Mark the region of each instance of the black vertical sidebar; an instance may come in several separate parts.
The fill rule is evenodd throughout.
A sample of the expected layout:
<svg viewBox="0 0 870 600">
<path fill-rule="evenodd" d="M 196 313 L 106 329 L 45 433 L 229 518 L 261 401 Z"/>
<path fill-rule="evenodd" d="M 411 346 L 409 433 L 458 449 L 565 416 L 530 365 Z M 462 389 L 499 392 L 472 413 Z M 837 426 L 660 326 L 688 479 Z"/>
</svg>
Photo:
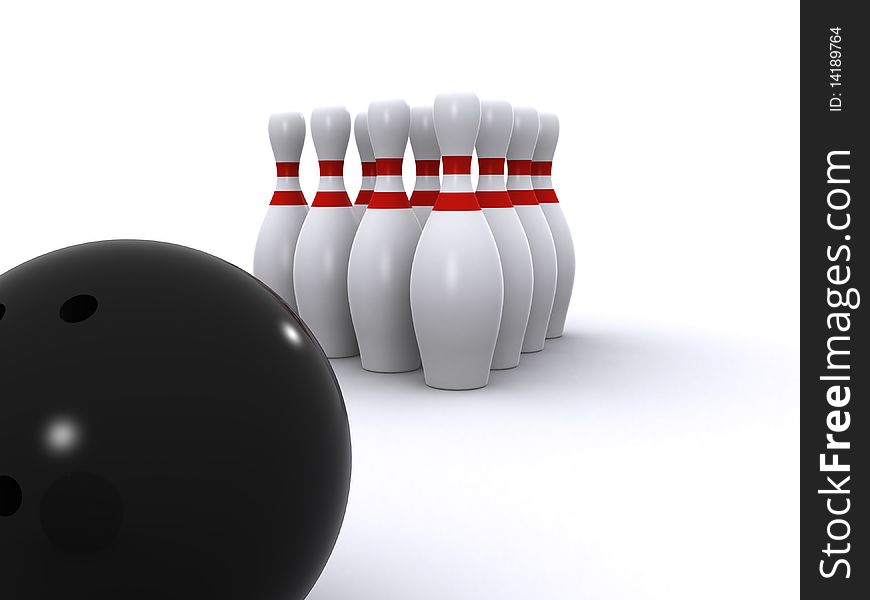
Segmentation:
<svg viewBox="0 0 870 600">
<path fill-rule="evenodd" d="M 870 307 L 870 290 L 866 286 L 870 264 L 867 253 L 870 213 L 868 114 L 870 107 L 866 81 L 870 68 L 867 52 L 870 22 L 857 14 L 867 8 L 861 2 L 801 2 L 800 70 L 801 308 L 801 490 L 800 545 L 801 593 L 805 598 L 846 599 L 870 598 L 870 505 L 870 482 L 870 472 L 867 468 L 867 448 L 870 444 L 870 365 L 866 352 L 870 339 L 866 314 Z"/>
</svg>

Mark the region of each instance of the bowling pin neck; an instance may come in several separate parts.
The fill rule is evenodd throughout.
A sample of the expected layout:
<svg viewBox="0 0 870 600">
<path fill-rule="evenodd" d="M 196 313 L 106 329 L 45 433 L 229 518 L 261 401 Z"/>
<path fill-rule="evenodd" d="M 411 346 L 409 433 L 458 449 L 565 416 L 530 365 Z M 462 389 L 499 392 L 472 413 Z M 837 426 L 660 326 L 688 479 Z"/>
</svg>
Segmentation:
<svg viewBox="0 0 870 600">
<path fill-rule="evenodd" d="M 416 176 L 414 189 L 410 199 L 411 206 L 424 206 L 431 207 L 435 205 L 440 188 L 440 159 L 419 159 L 415 161 L 416 165 Z"/>
<path fill-rule="evenodd" d="M 353 205 L 360 206 L 367 206 L 370 202 L 373 193 L 373 189 L 360 189 Z"/>
<path fill-rule="evenodd" d="M 548 161 L 533 161 L 531 167 L 531 178 L 534 189 L 553 189 L 551 176 L 552 168 L 552 162 Z"/>
<path fill-rule="evenodd" d="M 299 162 L 276 162 L 277 176 L 275 189 L 269 205 L 303 205 L 307 204 L 301 189 L 298 176 L 299 172 Z"/>
<path fill-rule="evenodd" d="M 376 170 L 376 163 L 373 161 L 362 162 L 362 176 L 361 189 L 366 190 L 374 190 L 377 171 Z"/>
<path fill-rule="evenodd" d="M 376 166 L 374 160 L 362 162 L 362 177 L 360 189 L 356 198 L 354 204 L 360 206 L 364 206 L 368 205 L 375 186 L 376 174 Z"/>
<path fill-rule="evenodd" d="M 444 176 L 441 186 L 442 192 L 473 192 L 473 188 L 471 178 L 471 156 L 444 156 L 442 159 Z"/>
<path fill-rule="evenodd" d="M 375 191 L 386 192 L 394 192 L 398 191 L 404 193 L 404 187 L 402 177 L 402 170 L 403 158 L 376 158 L 376 175 Z"/>
<path fill-rule="evenodd" d="M 478 162 L 479 168 L 479 175 L 477 191 L 506 191 L 504 175 L 504 166 L 505 162 L 504 158 L 479 158 Z"/>
<path fill-rule="evenodd" d="M 343 176 L 343 160 L 321 160 L 319 163 L 320 170 L 319 191 L 345 191 Z"/>
<path fill-rule="evenodd" d="M 367 160 L 362 162 L 362 177 L 361 186 L 354 204 L 360 206 L 365 206 L 369 204 L 375 186 L 376 176 L 376 162 Z"/>
<path fill-rule="evenodd" d="M 471 177 L 471 156 L 442 156 L 442 162 L 444 175 L 441 184 L 441 190 L 432 209 L 436 211 L 458 211 L 481 210 L 474 193 Z"/>
<path fill-rule="evenodd" d="M 343 177 L 344 160 L 319 160 L 320 174 L 320 179 L 317 193 L 312 203 L 312 207 L 324 207 L 351 206 L 350 201 L 345 188 Z"/>
<path fill-rule="evenodd" d="M 479 176 L 476 197 L 481 208 L 509 208 L 513 206 L 506 188 L 504 174 L 505 158 L 484 158 L 478 159 L 479 169 Z"/>
<path fill-rule="evenodd" d="M 375 188 L 368 205 L 368 209 L 397 209 L 410 208 L 410 204 L 404 189 L 402 174 L 403 158 L 376 158 L 376 164 L 377 174 Z"/>
<path fill-rule="evenodd" d="M 511 200 L 514 205 L 536 205 L 538 202 L 533 187 L 531 175 L 532 167 L 531 168 L 532 160 L 509 160 L 507 162 L 508 168 L 507 187 Z"/>
<path fill-rule="evenodd" d="M 418 159 L 415 161 L 416 171 L 416 176 L 420 181 L 420 178 L 430 178 L 436 181 L 438 180 L 440 173 L 440 159 Z"/>
<path fill-rule="evenodd" d="M 463 155 L 461 156 L 446 156 L 442 157 L 443 169 L 445 175 L 451 174 L 466 174 L 470 175 L 471 171 L 471 167 L 472 155 Z"/>
<path fill-rule="evenodd" d="M 536 197 L 539 203 L 558 203 L 558 199 L 554 190 L 551 176 L 552 168 L 552 161 L 533 161 L 531 168 L 531 178 Z"/>
<path fill-rule="evenodd" d="M 507 160 L 508 169 L 507 190 L 529 190 L 533 189 L 531 174 L 531 160 Z"/>
</svg>

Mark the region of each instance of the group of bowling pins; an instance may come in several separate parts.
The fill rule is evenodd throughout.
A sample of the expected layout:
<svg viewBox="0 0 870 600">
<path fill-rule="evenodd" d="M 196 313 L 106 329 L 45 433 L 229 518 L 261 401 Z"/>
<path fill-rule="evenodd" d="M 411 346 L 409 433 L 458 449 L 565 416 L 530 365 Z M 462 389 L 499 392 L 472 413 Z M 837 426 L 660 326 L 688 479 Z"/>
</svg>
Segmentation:
<svg viewBox="0 0 870 600">
<path fill-rule="evenodd" d="M 522 353 L 542 351 L 546 338 L 561 337 L 574 281 L 574 250 L 571 234 L 552 186 L 550 171 L 559 132 L 558 117 L 498 101 L 481 101 L 473 94 L 441 94 L 432 106 L 411 108 L 402 100 L 374 102 L 355 118 L 353 127 L 363 170 L 362 186 L 352 205 L 343 182 L 343 165 L 351 130 L 351 116 L 345 107 L 316 108 L 311 114 L 311 132 L 320 167 L 319 187 L 309 209 L 298 182 L 299 163 L 306 133 L 305 118 L 299 113 L 277 113 L 270 118 L 269 133 L 277 165 L 277 185 L 260 232 L 254 256 L 254 273 L 284 299 L 306 323 L 330 359 L 360 355 L 365 370 L 388 373 L 412 371 L 422 366 L 428 386 L 454 390 L 481 388 L 488 383 L 490 370 L 516 368 Z M 409 137 L 416 162 L 416 184 L 409 201 L 402 181 L 402 162 Z M 476 192 L 471 184 L 471 160 L 476 147 L 480 174 Z"/>
</svg>

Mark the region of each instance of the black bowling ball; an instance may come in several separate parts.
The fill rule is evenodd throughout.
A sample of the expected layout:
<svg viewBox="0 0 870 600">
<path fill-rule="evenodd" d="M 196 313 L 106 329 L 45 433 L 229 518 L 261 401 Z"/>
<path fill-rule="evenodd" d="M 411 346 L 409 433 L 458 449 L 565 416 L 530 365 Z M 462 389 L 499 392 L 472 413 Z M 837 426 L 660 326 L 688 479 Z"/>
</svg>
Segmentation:
<svg viewBox="0 0 870 600">
<path fill-rule="evenodd" d="M 351 454 L 347 415 L 339 386 L 320 347 L 295 314 L 266 286 L 236 267 L 207 254 L 176 245 L 143 241 L 106 241 L 75 246 L 39 257 L 0 276 L 0 599 L 294 600 L 304 598 L 324 568 L 341 526 L 349 490 Z"/>
</svg>

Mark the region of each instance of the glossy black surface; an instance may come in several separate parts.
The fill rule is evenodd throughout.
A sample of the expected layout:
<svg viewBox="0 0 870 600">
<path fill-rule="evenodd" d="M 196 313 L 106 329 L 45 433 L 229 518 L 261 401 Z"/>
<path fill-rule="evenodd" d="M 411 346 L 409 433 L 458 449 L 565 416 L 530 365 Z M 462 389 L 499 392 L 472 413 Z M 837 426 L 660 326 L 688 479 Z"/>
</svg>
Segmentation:
<svg viewBox="0 0 870 600">
<path fill-rule="evenodd" d="M 179 246 L 145 241 L 115 241 L 86 244 L 47 254 L 0 276 L 0 600 L 75 599 L 291 600 L 304 598 L 318 577 L 332 549 L 344 515 L 351 469 L 350 439 L 344 402 L 327 359 L 297 317 L 264 285 L 237 268 L 210 255 Z"/>
</svg>

